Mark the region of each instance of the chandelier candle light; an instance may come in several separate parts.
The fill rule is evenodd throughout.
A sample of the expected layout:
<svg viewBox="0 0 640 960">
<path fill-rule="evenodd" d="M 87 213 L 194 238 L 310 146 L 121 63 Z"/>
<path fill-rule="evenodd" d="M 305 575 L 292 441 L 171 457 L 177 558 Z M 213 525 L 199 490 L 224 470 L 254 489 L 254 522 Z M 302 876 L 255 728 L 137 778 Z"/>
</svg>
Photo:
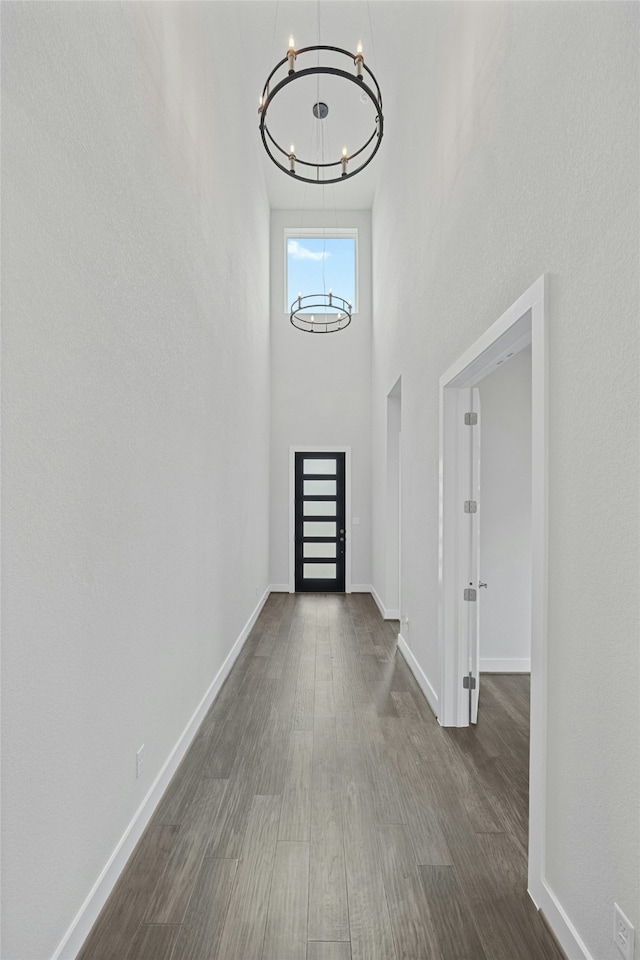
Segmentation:
<svg viewBox="0 0 640 960">
<path fill-rule="evenodd" d="M 308 183 L 322 184 L 337 183 L 355 176 L 371 162 L 381 144 L 384 128 L 381 91 L 374 75 L 365 62 L 362 43 L 358 43 L 355 54 L 342 48 L 318 44 L 296 50 L 294 38 L 290 36 L 286 56 L 276 64 L 268 76 L 263 88 L 258 107 L 260 133 L 264 147 L 272 162 L 284 172 L 298 180 Z M 297 156 L 292 145 L 289 151 L 278 143 L 268 124 L 269 109 L 290 84 L 314 77 L 319 85 L 322 77 L 331 78 L 355 84 L 359 91 L 357 101 L 359 111 L 364 103 L 373 109 L 372 130 L 360 147 L 349 153 L 344 147 L 341 158 L 326 162 L 323 154 L 315 158 Z M 324 121 L 330 109 L 318 95 L 312 106 L 313 114 L 318 120 Z M 346 58 L 352 64 L 349 68 L 336 65 Z M 291 116 L 285 113 L 288 122 L 296 123 L 296 118 L 294 109 Z M 299 139 L 294 130 L 289 130 L 291 139 Z M 291 142 L 288 136 L 284 143 Z"/>
<path fill-rule="evenodd" d="M 287 52 L 288 70 L 289 76 L 295 72 L 295 61 L 296 57 L 295 44 L 293 36 L 290 36 L 289 41 L 289 47 Z"/>
</svg>

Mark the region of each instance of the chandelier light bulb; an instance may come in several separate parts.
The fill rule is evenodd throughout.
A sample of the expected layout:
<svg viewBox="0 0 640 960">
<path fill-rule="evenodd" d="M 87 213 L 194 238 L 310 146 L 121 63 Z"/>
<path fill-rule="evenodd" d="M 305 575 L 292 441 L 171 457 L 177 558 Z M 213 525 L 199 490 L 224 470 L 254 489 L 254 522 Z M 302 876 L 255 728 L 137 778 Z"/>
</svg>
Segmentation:
<svg viewBox="0 0 640 960">
<path fill-rule="evenodd" d="M 354 60 L 356 67 L 356 75 L 358 80 L 363 81 L 363 47 L 362 42 L 358 42 L 357 47 L 356 55 Z"/>
<path fill-rule="evenodd" d="M 342 175 L 344 178 L 347 174 L 348 154 L 346 145 L 342 151 L 342 157 L 341 161 L 342 167 Z"/>
<path fill-rule="evenodd" d="M 295 72 L 295 66 L 294 66 L 296 57 L 295 48 L 295 44 L 293 36 L 289 36 L 289 45 L 287 53 L 288 68 L 289 76 Z"/>
</svg>

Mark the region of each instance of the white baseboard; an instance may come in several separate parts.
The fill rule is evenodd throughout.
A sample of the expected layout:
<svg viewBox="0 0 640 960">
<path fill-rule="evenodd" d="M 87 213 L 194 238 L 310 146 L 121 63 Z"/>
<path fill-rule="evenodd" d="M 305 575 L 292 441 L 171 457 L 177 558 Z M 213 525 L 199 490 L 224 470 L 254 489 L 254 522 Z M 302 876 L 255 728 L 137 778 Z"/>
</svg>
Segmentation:
<svg viewBox="0 0 640 960">
<path fill-rule="evenodd" d="M 486 658 L 480 657 L 479 666 L 481 672 L 506 673 L 531 673 L 531 662 L 530 658 Z"/>
<path fill-rule="evenodd" d="M 414 656 L 403 636 L 399 633 L 398 638 L 398 648 L 421 689 L 435 716 L 438 717 L 438 708 L 439 698 L 433 687 Z"/>
<path fill-rule="evenodd" d="M 350 593 L 371 593 L 372 589 L 370 584 L 356 584 L 352 583 L 350 589 Z"/>
<path fill-rule="evenodd" d="M 377 606 L 382 617 L 385 618 L 385 608 L 383 603 L 377 591 L 373 585 L 371 587 L 371 594 Z"/>
<path fill-rule="evenodd" d="M 374 600 L 384 620 L 400 620 L 400 610 L 386 608 L 374 586 L 371 586 L 370 590 Z"/>
<path fill-rule="evenodd" d="M 269 592 L 274 593 L 290 593 L 290 587 L 288 583 L 285 584 L 271 584 L 269 588 Z"/>
<path fill-rule="evenodd" d="M 533 897 L 539 910 L 543 913 L 548 925 L 557 939 L 568 960 L 595 960 L 584 943 L 547 881 L 543 879 L 540 886 L 538 898 Z"/>
<path fill-rule="evenodd" d="M 234 644 L 221 667 L 170 754 L 142 803 L 135 814 L 102 872 L 53 955 L 51 960 L 75 960 L 81 948 L 137 843 L 141 837 L 171 779 L 185 755 L 205 716 L 219 692 L 253 627 L 272 588 L 267 588 Z"/>
</svg>

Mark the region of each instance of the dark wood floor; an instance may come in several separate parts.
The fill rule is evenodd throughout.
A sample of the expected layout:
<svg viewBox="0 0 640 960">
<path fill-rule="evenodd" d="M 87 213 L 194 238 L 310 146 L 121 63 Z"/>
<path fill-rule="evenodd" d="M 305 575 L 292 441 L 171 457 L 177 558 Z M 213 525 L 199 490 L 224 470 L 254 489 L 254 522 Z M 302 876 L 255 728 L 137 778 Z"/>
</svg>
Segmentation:
<svg viewBox="0 0 640 960">
<path fill-rule="evenodd" d="M 382 621 L 369 595 L 273 595 L 269 599 L 249 640 L 86 943 L 80 960 L 562 960 L 526 893 L 528 723 L 528 677 L 483 675 L 479 726 L 466 730 L 445 730 L 438 725 L 396 647 L 394 624 Z"/>
</svg>

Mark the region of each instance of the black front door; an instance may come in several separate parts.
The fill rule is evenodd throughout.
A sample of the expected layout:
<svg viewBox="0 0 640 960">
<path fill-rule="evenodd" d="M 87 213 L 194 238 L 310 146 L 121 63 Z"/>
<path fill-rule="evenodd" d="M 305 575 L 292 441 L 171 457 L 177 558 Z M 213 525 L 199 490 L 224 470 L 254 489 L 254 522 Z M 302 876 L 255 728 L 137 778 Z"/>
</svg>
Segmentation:
<svg viewBox="0 0 640 960">
<path fill-rule="evenodd" d="M 345 547 L 346 533 L 345 510 L 345 453 L 319 453 L 296 452 L 295 457 L 295 588 L 297 592 L 345 592 Z"/>
</svg>

